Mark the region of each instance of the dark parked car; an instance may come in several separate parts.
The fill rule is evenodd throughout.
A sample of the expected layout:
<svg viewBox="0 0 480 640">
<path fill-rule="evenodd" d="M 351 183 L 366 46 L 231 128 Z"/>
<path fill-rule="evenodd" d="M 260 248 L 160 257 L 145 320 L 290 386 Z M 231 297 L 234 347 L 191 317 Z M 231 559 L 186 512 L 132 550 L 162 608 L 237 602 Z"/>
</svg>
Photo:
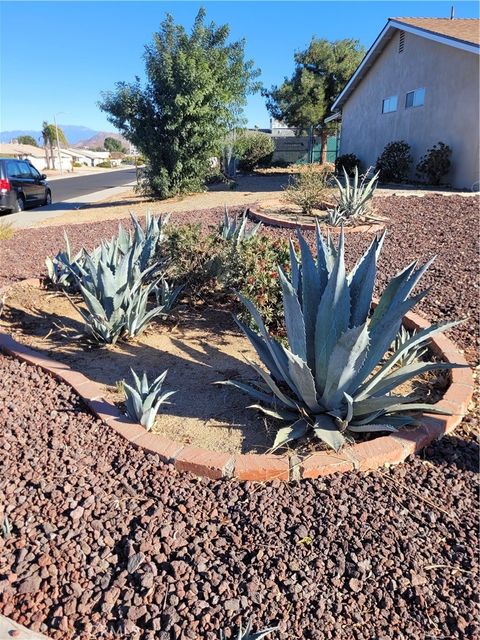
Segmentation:
<svg viewBox="0 0 480 640">
<path fill-rule="evenodd" d="M 51 190 L 46 180 L 47 176 L 40 173 L 29 161 L 7 158 L 0 158 L 0 210 L 5 210 L 17 212 L 22 211 L 28 207 L 50 204 L 52 200 Z"/>
</svg>

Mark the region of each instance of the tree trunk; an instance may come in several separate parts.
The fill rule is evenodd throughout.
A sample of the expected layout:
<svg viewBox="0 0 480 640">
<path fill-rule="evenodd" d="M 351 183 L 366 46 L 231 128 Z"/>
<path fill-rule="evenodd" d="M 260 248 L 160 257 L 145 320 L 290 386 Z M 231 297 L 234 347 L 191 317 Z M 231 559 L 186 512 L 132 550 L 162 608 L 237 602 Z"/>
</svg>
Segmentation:
<svg viewBox="0 0 480 640">
<path fill-rule="evenodd" d="M 326 130 L 327 129 L 322 129 L 321 132 L 321 164 L 325 164 L 327 161 L 327 146 L 328 134 Z"/>
<path fill-rule="evenodd" d="M 53 148 L 53 145 L 51 140 L 49 140 L 50 154 L 51 155 L 52 169 L 55 170 L 55 156 Z"/>
<path fill-rule="evenodd" d="M 45 141 L 44 146 L 45 155 L 46 165 L 47 170 L 51 169 L 50 168 L 50 160 L 48 148 L 48 143 L 49 142 Z"/>
</svg>

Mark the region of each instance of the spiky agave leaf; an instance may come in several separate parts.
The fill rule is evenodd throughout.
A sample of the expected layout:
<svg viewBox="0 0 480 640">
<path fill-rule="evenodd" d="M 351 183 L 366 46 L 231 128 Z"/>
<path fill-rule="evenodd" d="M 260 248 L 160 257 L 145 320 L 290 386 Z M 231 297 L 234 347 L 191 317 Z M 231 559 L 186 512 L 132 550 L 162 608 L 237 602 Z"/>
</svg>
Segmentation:
<svg viewBox="0 0 480 640">
<path fill-rule="evenodd" d="M 339 226 L 343 224 L 347 224 L 353 219 L 365 216 L 370 201 L 373 197 L 375 192 L 379 175 L 378 171 L 367 183 L 369 170 L 364 174 L 359 182 L 358 166 L 354 170 L 354 175 L 351 182 L 347 172 L 343 166 L 344 180 L 344 185 L 334 176 L 339 192 L 339 196 L 337 199 L 337 204 L 334 210 L 328 212 L 329 216 L 329 223 L 333 226 Z"/>
<path fill-rule="evenodd" d="M 225 204 L 224 209 L 224 216 L 222 225 L 220 227 L 220 234 L 223 239 L 233 244 L 238 248 L 243 243 L 253 238 L 257 233 L 261 226 L 261 221 L 249 229 L 247 227 L 248 218 L 247 217 L 247 210 L 244 211 L 239 222 L 236 212 L 231 219 Z"/>
<path fill-rule="evenodd" d="M 397 274 L 386 287 L 375 310 L 371 313 L 377 262 L 385 236 L 376 237 L 351 272 L 347 276 L 344 261 L 344 235 L 342 230 L 337 248 L 330 238 L 324 239 L 317 224 L 317 260 L 300 233 L 300 259 L 291 244 L 291 279 L 279 269 L 288 347 L 275 340 L 268 334 L 260 314 L 250 301 L 240 296 L 258 328 L 259 334 L 237 321 L 255 349 L 268 373 L 253 363 L 253 368 L 263 379 L 267 389 L 260 389 L 232 380 L 230 384 L 248 393 L 263 404 L 255 406 L 271 417 L 289 421 L 291 426 L 283 427 L 275 441 L 275 447 L 305 433 L 305 427 L 334 449 L 341 448 L 349 433 L 368 430 L 377 431 L 383 426 L 386 432 L 413 421 L 410 412 L 433 410 L 432 406 L 417 402 L 415 398 L 390 395 L 399 385 L 415 376 L 437 369 L 450 369 L 461 365 L 433 362 L 401 365 L 401 359 L 408 350 L 427 341 L 435 334 L 458 323 L 445 323 L 429 327 L 412 336 L 391 355 L 386 355 L 405 315 L 427 292 L 411 293 L 431 262 L 419 267 L 414 262 Z"/>
<path fill-rule="evenodd" d="M 162 394 L 162 386 L 168 371 L 163 372 L 150 384 L 144 371 L 142 378 L 131 368 L 133 385 L 123 384 L 127 413 L 131 419 L 138 422 L 149 431 L 152 427 L 162 404 L 166 403 L 169 397 L 176 393 L 175 391 L 166 392 Z"/>
<path fill-rule="evenodd" d="M 260 640 L 279 628 L 277 627 L 272 627 L 261 630 L 257 632 L 252 632 L 252 620 L 249 621 L 244 629 L 241 623 L 235 640 Z M 220 632 L 220 640 L 224 640 L 224 634 L 222 630 Z"/>
</svg>

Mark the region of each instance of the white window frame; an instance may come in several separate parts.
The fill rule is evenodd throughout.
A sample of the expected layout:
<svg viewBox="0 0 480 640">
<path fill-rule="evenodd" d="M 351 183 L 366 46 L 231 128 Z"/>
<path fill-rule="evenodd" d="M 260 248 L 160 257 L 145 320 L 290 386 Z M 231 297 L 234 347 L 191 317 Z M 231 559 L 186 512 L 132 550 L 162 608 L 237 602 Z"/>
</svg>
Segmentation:
<svg viewBox="0 0 480 640">
<path fill-rule="evenodd" d="M 426 91 L 424 87 L 421 87 L 414 90 L 407 92 L 405 96 L 405 109 L 407 109 L 423 107 L 425 103 L 425 95 Z M 422 103 L 415 103 L 417 95 L 421 93 L 422 91 Z M 407 105 L 408 96 L 413 94 L 413 101 L 411 105 Z"/>
<path fill-rule="evenodd" d="M 397 111 L 398 107 L 398 97 L 397 95 L 393 95 L 387 97 L 382 100 L 382 114 L 384 114 L 393 113 Z"/>
</svg>

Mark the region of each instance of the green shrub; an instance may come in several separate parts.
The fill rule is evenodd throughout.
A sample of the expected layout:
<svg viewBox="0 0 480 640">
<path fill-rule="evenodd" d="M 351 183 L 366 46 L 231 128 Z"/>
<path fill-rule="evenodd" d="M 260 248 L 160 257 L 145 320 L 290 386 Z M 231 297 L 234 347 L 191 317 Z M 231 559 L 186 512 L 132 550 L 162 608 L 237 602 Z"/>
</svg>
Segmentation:
<svg viewBox="0 0 480 640">
<path fill-rule="evenodd" d="M 239 161 L 239 168 L 246 171 L 252 171 L 259 166 L 265 166 L 270 163 L 274 149 L 274 143 L 270 135 L 262 132 L 253 132 L 245 131 L 240 133 L 234 145 L 234 152 Z"/>
<path fill-rule="evenodd" d="M 442 177 L 449 172 L 451 165 L 450 157 L 452 152 L 451 148 L 443 142 L 439 142 L 427 151 L 427 152 L 421 159 L 417 166 L 417 173 L 426 177 L 429 184 L 436 185 L 440 183 Z"/>
<path fill-rule="evenodd" d="M 309 165 L 304 170 L 297 174 L 290 177 L 289 183 L 284 192 L 283 197 L 286 202 L 299 206 L 305 215 L 312 215 L 315 207 L 319 206 L 326 195 L 326 191 L 330 184 L 332 176 L 330 170 L 326 168 L 320 171 Z"/>
<path fill-rule="evenodd" d="M 72 165 L 73 168 L 80 168 L 86 166 L 82 164 L 83 163 L 77 162 L 73 162 Z"/>
<path fill-rule="evenodd" d="M 224 258 L 225 269 L 228 269 L 228 279 L 223 280 L 231 293 L 238 292 L 254 301 L 261 314 L 270 330 L 275 333 L 283 333 L 283 315 L 282 294 L 278 274 L 278 264 L 287 271 L 289 270 L 289 245 L 284 239 L 273 239 L 266 235 L 258 234 L 249 241 L 241 246 L 240 250 L 227 253 Z M 240 313 L 241 319 L 251 326 L 255 327 L 250 315 L 241 308 Z"/>
<path fill-rule="evenodd" d="M 257 388 L 233 380 L 224 382 L 247 392 L 262 404 L 253 406 L 269 416 L 288 423 L 277 431 L 274 448 L 308 435 L 313 435 L 337 451 L 357 433 L 395 431 L 398 427 L 414 423 L 416 418 L 410 413 L 418 411 L 449 413 L 432 405 L 422 403 L 414 396 L 395 395 L 393 390 L 416 376 L 432 370 L 455 368 L 462 365 L 440 362 L 421 362 L 403 367 L 397 364 L 412 347 L 459 323 L 440 323 L 420 331 L 393 353 L 388 352 L 399 330 L 404 316 L 429 290 L 410 295 L 430 263 L 418 267 L 415 260 L 393 278 L 382 293 L 378 304 L 372 312 L 372 298 L 375 284 L 377 263 L 385 235 L 376 238 L 348 275 L 345 267 L 343 230 L 337 247 L 329 236 L 324 240 L 317 223 L 316 260 L 304 238 L 300 235 L 300 258 L 292 248 L 290 279 L 280 267 L 278 273 L 283 295 L 283 304 L 288 347 L 269 336 L 260 311 L 250 299 L 242 296 L 242 301 L 258 328 L 258 333 L 240 324 L 265 367 L 251 364 L 265 384 Z"/>
<path fill-rule="evenodd" d="M 412 159 L 410 152 L 410 145 L 404 141 L 395 141 L 386 145 L 381 155 L 377 160 L 375 171 L 379 173 L 379 178 L 381 182 L 390 182 L 399 183 L 405 181 L 408 176 L 410 166 Z"/>
<path fill-rule="evenodd" d="M 97 164 L 96 167 L 103 168 L 112 168 L 113 164 L 108 160 L 105 161 L 103 161 Z"/>
<path fill-rule="evenodd" d="M 360 169 L 360 161 L 358 157 L 354 154 L 344 154 L 338 156 L 335 161 L 335 170 L 337 174 L 343 175 L 343 171 L 344 169 L 349 177 L 353 177 L 355 168 Z"/>
</svg>

